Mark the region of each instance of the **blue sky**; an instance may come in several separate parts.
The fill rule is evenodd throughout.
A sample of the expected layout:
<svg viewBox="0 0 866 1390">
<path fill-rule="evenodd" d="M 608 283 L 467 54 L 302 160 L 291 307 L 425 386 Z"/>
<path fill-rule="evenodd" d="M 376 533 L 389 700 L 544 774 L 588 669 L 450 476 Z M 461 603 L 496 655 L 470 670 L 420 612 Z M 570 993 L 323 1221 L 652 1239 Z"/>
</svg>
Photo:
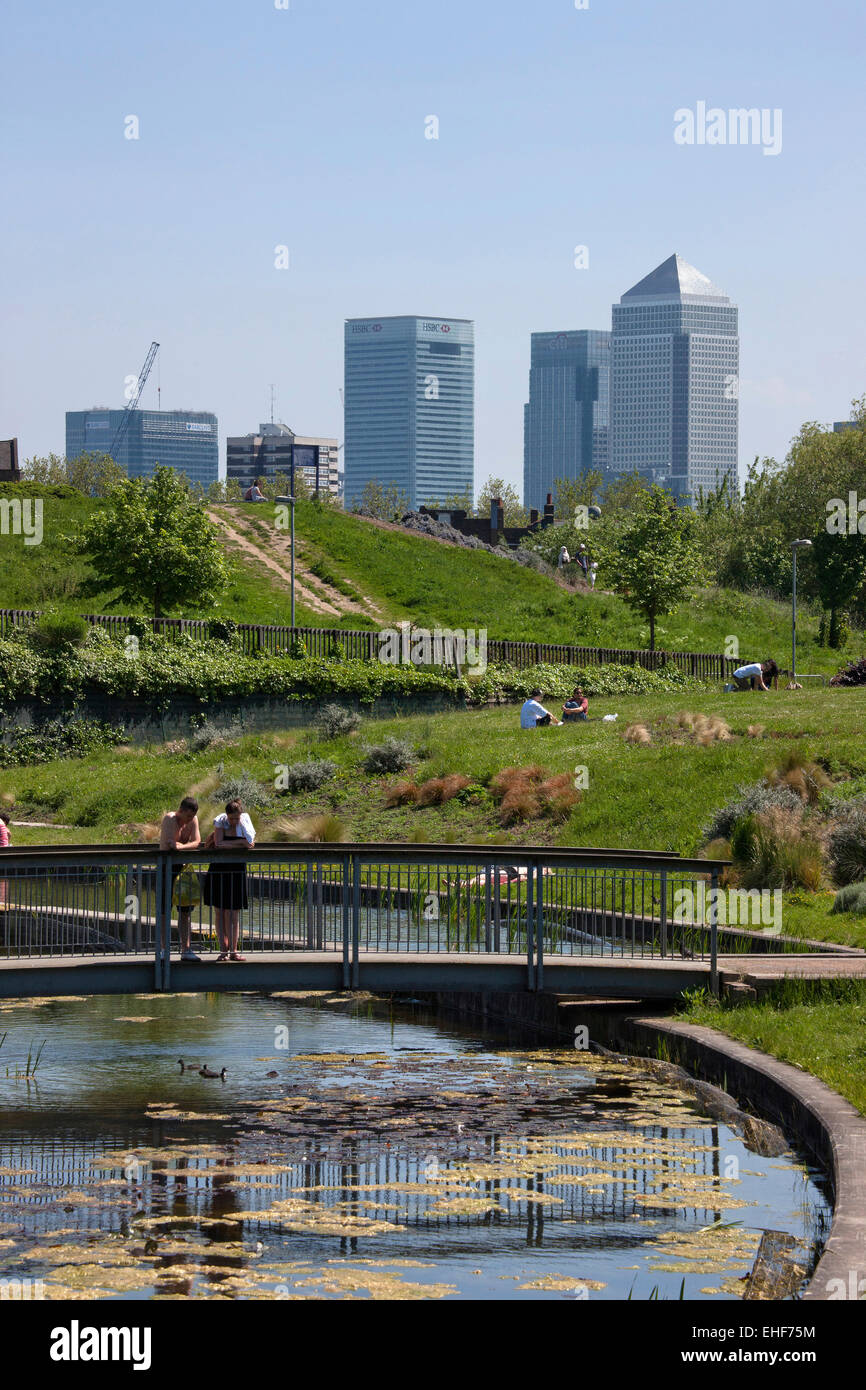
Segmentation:
<svg viewBox="0 0 866 1390">
<path fill-rule="evenodd" d="M 569 0 L 291 0 L 287 11 L 268 0 L 165 0 L 27 4 L 16 0 L 5 7 L 2 93 L 4 220 L 0 437 L 18 435 L 22 455 L 64 450 L 64 411 L 123 402 L 124 378 L 138 372 L 152 338 L 159 340 L 162 406 L 217 411 L 222 441 L 269 418 L 270 383 L 276 384 L 277 414 L 299 432 L 342 436 L 342 328 L 345 317 L 414 313 L 475 319 L 477 355 L 476 484 L 492 473 L 522 482 L 522 423 L 532 331 L 610 327 L 610 303 L 676 250 L 739 304 L 741 343 L 740 469 L 757 454 L 781 455 L 804 419 L 847 419 L 851 398 L 866 391 L 866 291 L 864 287 L 864 9 L 855 3 L 753 0 L 708 6 L 689 0 L 593 0 L 581 11 Z M 782 150 L 770 157 L 757 146 L 677 146 L 674 111 L 711 106 L 782 109 Z M 274 269 L 274 247 L 289 246 L 290 269 Z M 574 246 L 589 247 L 589 270 L 574 269 Z M 439 140 L 425 140 L 425 118 L 439 118 Z M 130 114 L 140 122 L 139 140 L 123 137 Z M 141 404 L 156 407 L 155 373 Z"/>
</svg>

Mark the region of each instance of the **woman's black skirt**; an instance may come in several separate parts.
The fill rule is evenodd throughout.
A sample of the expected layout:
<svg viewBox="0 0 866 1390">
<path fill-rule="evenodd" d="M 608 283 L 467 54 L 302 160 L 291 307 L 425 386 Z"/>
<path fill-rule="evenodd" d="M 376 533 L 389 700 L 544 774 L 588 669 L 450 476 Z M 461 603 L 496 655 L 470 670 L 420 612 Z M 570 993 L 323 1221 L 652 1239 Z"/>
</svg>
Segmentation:
<svg viewBox="0 0 866 1390">
<path fill-rule="evenodd" d="M 210 864 L 204 879 L 202 893 L 203 903 L 219 910 L 240 910 L 248 907 L 246 865 Z"/>
</svg>

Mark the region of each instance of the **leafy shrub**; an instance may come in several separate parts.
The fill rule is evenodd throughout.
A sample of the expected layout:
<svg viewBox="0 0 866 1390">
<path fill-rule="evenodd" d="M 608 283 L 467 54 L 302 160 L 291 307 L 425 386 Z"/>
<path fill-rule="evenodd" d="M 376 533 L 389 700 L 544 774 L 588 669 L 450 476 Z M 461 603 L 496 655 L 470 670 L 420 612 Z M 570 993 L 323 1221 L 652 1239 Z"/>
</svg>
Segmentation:
<svg viewBox="0 0 866 1390">
<path fill-rule="evenodd" d="M 852 884 L 866 877 L 866 810 L 857 804 L 847 809 L 845 818 L 837 822 L 830 834 L 828 845 L 828 857 L 835 882 L 840 885 Z"/>
<path fill-rule="evenodd" d="M 251 808 L 266 809 L 272 804 L 272 795 L 269 789 L 257 779 L 244 770 L 237 775 L 226 779 L 212 794 L 212 800 L 225 804 L 232 800 L 239 800 L 246 811 Z"/>
<path fill-rule="evenodd" d="M 852 913 L 858 915 L 866 915 L 866 880 L 848 885 L 838 890 L 830 913 Z"/>
<path fill-rule="evenodd" d="M 327 760 L 311 760 L 304 762 L 299 762 L 288 767 L 285 777 L 285 789 L 291 793 L 296 793 L 316 790 L 333 777 L 337 769 L 336 764 Z"/>
<path fill-rule="evenodd" d="M 710 821 L 703 829 L 702 838 L 707 841 L 718 839 L 731 840 L 736 824 L 744 818 L 761 813 L 772 808 L 787 810 L 801 809 L 802 801 L 798 794 L 788 786 L 771 787 L 762 782 L 752 787 L 741 786 L 737 788 L 738 796 L 717 810 Z"/>
<path fill-rule="evenodd" d="M 866 655 L 852 662 L 841 669 L 829 682 L 830 686 L 845 687 L 866 685 Z"/>
<path fill-rule="evenodd" d="M 28 631 L 29 643 L 36 651 L 44 653 L 64 653 L 81 645 L 89 634 L 90 626 L 81 615 L 66 613 L 55 610 L 47 610 Z"/>
<path fill-rule="evenodd" d="M 328 703 L 320 710 L 315 721 L 317 727 L 325 740 L 330 740 L 356 731 L 361 726 L 361 716 L 355 712 L 350 711 L 334 703 Z"/>
<path fill-rule="evenodd" d="M 490 664 L 481 678 L 473 680 L 470 685 L 470 703 L 484 703 L 492 699 L 524 699 L 540 688 L 549 699 L 566 698 L 579 685 L 589 698 L 631 694 L 650 694 L 694 688 L 698 683 L 675 666 L 666 666 L 657 671 L 649 671 L 638 665 L 608 664 L 588 667 L 562 666 L 543 663 L 530 667 L 520 668 L 507 664 Z"/>
<path fill-rule="evenodd" d="M 200 752 L 207 748 L 214 748 L 238 741 L 244 734 L 243 726 L 239 723 L 221 724 L 217 721 L 211 720 L 205 720 L 191 734 L 189 740 L 189 746 L 192 752 Z"/>
<path fill-rule="evenodd" d="M 369 746 L 365 749 L 364 769 L 374 775 L 384 775 L 403 771 L 414 759 L 414 750 L 409 741 L 392 737 L 387 738 L 382 744 Z"/>
<path fill-rule="evenodd" d="M 209 639 L 231 645 L 236 641 L 237 624 L 234 620 L 226 618 L 209 619 L 207 631 Z"/>
<path fill-rule="evenodd" d="M 66 721 L 33 722 L 29 715 L 19 716 L 10 721 L 4 720 L 0 731 L 0 766 L 7 767 L 16 765 L 44 763 L 55 759 L 87 756 L 100 749 L 113 747 L 123 742 L 125 737 L 125 727 L 94 719 L 76 717 Z"/>
</svg>

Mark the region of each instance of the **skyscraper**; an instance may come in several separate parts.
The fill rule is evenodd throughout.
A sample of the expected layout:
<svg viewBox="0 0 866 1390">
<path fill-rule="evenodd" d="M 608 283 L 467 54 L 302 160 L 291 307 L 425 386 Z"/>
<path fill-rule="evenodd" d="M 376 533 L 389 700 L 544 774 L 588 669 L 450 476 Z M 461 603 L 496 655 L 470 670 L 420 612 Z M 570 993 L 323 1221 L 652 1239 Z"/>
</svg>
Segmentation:
<svg viewBox="0 0 866 1390">
<path fill-rule="evenodd" d="M 336 439 L 298 436 L 285 423 L 260 423 L 258 434 L 227 438 L 227 480 L 236 480 L 244 491 L 258 478 L 273 478 L 279 476 L 290 480 L 293 471 L 302 472 L 311 491 L 329 492 L 336 497 L 341 492 L 338 462 L 338 444 Z"/>
<path fill-rule="evenodd" d="M 218 478 L 218 417 L 208 412 L 133 410 L 130 415 L 129 426 L 124 439 L 118 448 L 116 462 L 125 469 L 129 477 L 150 476 L 158 463 L 185 473 L 191 482 L 200 482 L 205 489 Z M 66 412 L 66 457 L 71 460 L 83 452 L 109 453 L 125 411 L 107 408 L 94 408 L 90 410 Z"/>
<path fill-rule="evenodd" d="M 384 486 L 394 484 L 408 495 L 412 508 L 443 498 L 448 494 L 474 491 L 474 324 L 467 320 L 401 316 L 379 319 L 352 319 L 345 324 L 345 435 L 344 494 L 347 508 L 360 499 L 367 481 L 376 480 Z"/>
<path fill-rule="evenodd" d="M 541 509 L 557 478 L 574 478 L 594 467 L 604 473 L 608 466 L 609 386 L 610 332 L 582 330 L 570 332 L 532 334 L 529 401 L 524 410 L 524 505 Z"/>
<path fill-rule="evenodd" d="M 738 309 L 724 293 L 678 255 L 673 255 L 622 296 L 620 304 L 612 306 L 610 447 L 612 472 L 640 472 L 650 480 L 662 482 L 678 495 L 696 496 L 698 489 L 717 488 L 726 477 L 736 490 L 738 479 Z"/>
</svg>

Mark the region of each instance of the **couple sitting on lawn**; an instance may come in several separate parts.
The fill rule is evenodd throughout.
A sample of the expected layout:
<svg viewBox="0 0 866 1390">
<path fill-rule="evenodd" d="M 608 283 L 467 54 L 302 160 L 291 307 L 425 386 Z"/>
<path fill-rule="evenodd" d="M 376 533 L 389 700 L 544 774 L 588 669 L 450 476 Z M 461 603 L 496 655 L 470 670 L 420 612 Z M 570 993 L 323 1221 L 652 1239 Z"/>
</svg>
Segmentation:
<svg viewBox="0 0 866 1390">
<path fill-rule="evenodd" d="M 530 729 L 546 726 L 586 720 L 588 716 L 588 700 L 579 686 L 566 701 L 562 708 L 562 719 L 555 718 L 542 704 L 543 695 L 542 691 L 534 691 L 521 707 L 520 724 L 522 729 Z"/>
</svg>

